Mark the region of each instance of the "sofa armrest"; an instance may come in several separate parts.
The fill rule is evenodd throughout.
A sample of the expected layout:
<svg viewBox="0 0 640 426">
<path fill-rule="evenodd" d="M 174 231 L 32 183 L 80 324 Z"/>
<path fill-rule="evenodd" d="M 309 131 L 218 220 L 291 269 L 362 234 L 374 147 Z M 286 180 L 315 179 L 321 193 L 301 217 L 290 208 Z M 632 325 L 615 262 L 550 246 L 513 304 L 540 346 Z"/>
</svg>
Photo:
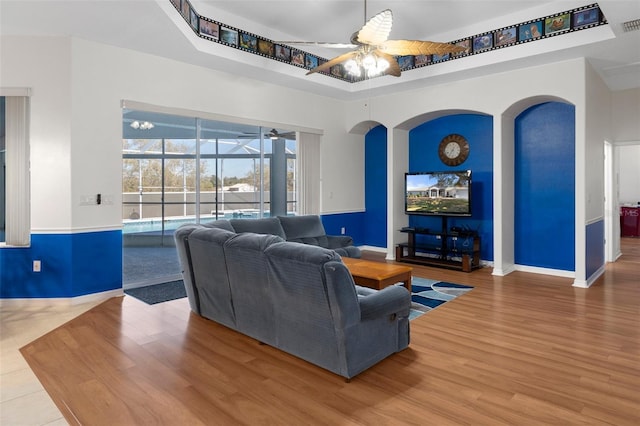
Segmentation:
<svg viewBox="0 0 640 426">
<path fill-rule="evenodd" d="M 409 315 L 411 303 L 411 294 L 403 287 L 394 285 L 387 287 L 382 290 L 366 295 L 358 291 L 361 316 L 361 320 L 377 318 L 387 315 L 391 315 L 396 314 L 401 317 L 406 317 Z"/>
<path fill-rule="evenodd" d="M 353 246 L 353 241 L 352 237 L 344 235 L 326 235 L 328 247 L 325 248 L 333 249 L 345 247 L 349 246 Z"/>
</svg>

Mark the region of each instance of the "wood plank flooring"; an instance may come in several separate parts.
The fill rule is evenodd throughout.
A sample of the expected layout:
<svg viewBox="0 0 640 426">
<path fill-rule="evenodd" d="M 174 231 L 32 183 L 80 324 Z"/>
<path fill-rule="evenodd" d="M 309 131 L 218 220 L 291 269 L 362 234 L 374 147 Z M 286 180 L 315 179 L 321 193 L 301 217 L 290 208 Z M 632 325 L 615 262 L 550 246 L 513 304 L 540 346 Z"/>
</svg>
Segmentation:
<svg viewBox="0 0 640 426">
<path fill-rule="evenodd" d="M 622 259 L 607 266 L 605 274 L 589 289 L 573 288 L 571 279 L 516 272 L 504 277 L 491 276 L 491 267 L 468 273 L 415 266 L 413 275 L 475 286 L 473 290 L 411 322 L 411 346 L 364 372 L 348 383 L 338 376 L 191 313 L 186 299 L 150 306 L 128 296 L 110 299 L 22 348 L 22 354 L 70 424 L 113 425 L 165 424 L 170 425 L 294 425 L 395 425 L 399 424 L 434 425 L 462 424 L 485 425 L 577 424 L 600 425 L 640 425 L 640 240 L 624 238 Z M 367 253 L 366 258 L 383 261 L 379 254 Z"/>
</svg>

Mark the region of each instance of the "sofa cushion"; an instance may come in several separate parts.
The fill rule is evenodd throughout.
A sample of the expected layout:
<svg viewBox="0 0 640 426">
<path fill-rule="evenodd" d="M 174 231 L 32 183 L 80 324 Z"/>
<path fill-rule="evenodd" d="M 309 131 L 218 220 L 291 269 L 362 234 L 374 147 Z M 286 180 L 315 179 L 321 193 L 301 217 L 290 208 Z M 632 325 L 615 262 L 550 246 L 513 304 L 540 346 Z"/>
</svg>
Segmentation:
<svg viewBox="0 0 640 426">
<path fill-rule="evenodd" d="M 310 241 L 308 242 L 301 240 L 305 238 L 315 238 L 326 237 L 326 232 L 319 216 L 315 215 L 305 215 L 301 216 L 279 216 L 278 218 L 288 241 L 296 241 L 326 247 L 326 240 L 320 241 L 316 244 Z"/>
<path fill-rule="evenodd" d="M 209 222 L 201 224 L 205 227 L 210 228 L 218 228 L 233 232 L 235 232 L 235 231 L 229 220 L 225 219 L 220 219 Z"/>
<path fill-rule="evenodd" d="M 195 281 L 193 273 L 191 254 L 187 240 L 189 235 L 195 230 L 203 227 L 201 225 L 193 224 L 183 224 L 174 231 L 174 239 L 178 256 L 182 270 L 183 281 L 190 305 L 191 309 L 196 313 L 201 314 L 199 297 L 197 289 L 195 286 Z"/>
<path fill-rule="evenodd" d="M 268 234 L 242 233 L 226 241 L 224 245 L 224 251 L 229 279 L 237 327 L 246 334 L 267 344 L 273 345 L 275 341 L 275 334 L 273 316 L 273 308 L 269 294 L 269 288 L 267 278 L 267 266 L 265 256 L 265 250 L 272 245 L 284 241 L 280 237 Z"/>
<path fill-rule="evenodd" d="M 336 323 L 341 322 L 334 320 L 324 277 L 324 266 L 329 263 L 336 264 L 342 261 L 334 251 L 315 246 L 289 242 L 270 245 L 265 252 L 268 264 L 269 295 L 275 304 L 274 321 L 277 347 L 315 364 L 322 365 L 333 371 L 341 371 L 340 348 L 342 339 L 336 338 Z M 351 284 L 353 295 L 352 300 L 353 316 L 356 321 L 360 317 L 353 283 Z M 348 287 L 350 282 L 343 282 L 343 287 Z"/>
<path fill-rule="evenodd" d="M 277 217 L 271 218 L 249 219 L 230 219 L 229 221 L 236 233 L 247 233 L 247 232 L 259 234 L 268 234 L 275 235 L 284 239 L 286 239 L 285 233 L 281 224 Z"/>
<path fill-rule="evenodd" d="M 201 227 L 193 231 L 187 238 L 193 266 L 194 283 L 199 297 L 200 314 L 227 326 L 235 328 L 236 324 L 226 260 L 223 245 L 238 235 L 233 232 L 213 227 Z"/>
<path fill-rule="evenodd" d="M 320 235 L 322 236 L 313 237 L 291 238 L 287 238 L 287 241 L 301 243 L 309 245 L 318 246 L 324 248 L 329 248 L 328 239 L 326 235 Z"/>
</svg>

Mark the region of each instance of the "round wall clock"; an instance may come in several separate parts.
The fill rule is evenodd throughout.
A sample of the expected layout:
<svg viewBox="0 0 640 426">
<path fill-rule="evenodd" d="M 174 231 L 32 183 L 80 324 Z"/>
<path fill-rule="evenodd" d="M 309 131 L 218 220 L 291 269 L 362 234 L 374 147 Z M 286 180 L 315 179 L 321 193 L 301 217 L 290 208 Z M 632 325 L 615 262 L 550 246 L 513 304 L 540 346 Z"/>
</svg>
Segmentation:
<svg viewBox="0 0 640 426">
<path fill-rule="evenodd" d="M 449 166 L 456 166 L 462 164 L 468 157 L 470 149 L 468 141 L 462 136 L 458 134 L 451 134 L 444 137 L 440 143 L 438 151 L 439 157 L 443 163 Z"/>
</svg>

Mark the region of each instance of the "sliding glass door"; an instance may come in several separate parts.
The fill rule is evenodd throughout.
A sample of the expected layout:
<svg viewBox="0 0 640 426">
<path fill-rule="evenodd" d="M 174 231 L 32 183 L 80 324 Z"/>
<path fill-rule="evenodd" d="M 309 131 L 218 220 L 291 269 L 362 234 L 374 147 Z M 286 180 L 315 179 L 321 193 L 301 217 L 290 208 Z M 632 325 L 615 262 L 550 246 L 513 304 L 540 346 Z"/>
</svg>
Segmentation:
<svg viewBox="0 0 640 426">
<path fill-rule="evenodd" d="M 295 133 L 276 129 L 269 130 L 262 127 L 131 110 L 123 110 L 123 224 L 124 282 L 125 288 L 162 282 L 181 278 L 173 243 L 173 231 L 183 223 L 199 223 L 221 218 L 255 218 L 276 215 L 296 214 L 295 181 L 296 142 Z"/>
</svg>

